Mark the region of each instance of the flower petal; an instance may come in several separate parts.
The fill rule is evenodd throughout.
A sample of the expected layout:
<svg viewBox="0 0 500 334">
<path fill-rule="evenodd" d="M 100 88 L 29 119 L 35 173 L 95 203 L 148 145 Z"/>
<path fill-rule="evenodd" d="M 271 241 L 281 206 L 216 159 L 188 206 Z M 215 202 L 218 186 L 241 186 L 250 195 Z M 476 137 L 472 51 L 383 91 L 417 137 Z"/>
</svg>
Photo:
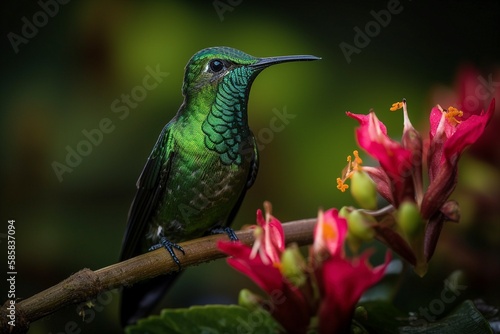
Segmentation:
<svg viewBox="0 0 500 334">
<path fill-rule="evenodd" d="M 269 293 L 281 287 L 283 277 L 279 269 L 270 264 L 264 264 L 261 258 L 257 256 L 251 259 L 251 248 L 238 241 L 234 242 L 228 241 L 219 241 L 217 245 L 221 251 L 231 256 L 227 261 L 233 268 L 244 274 L 254 281 L 260 288 Z"/>
<path fill-rule="evenodd" d="M 344 331 L 349 328 L 350 323 L 355 306 L 362 294 L 370 287 L 377 283 L 383 276 L 391 257 L 389 252 L 386 253 L 385 263 L 374 268 L 367 262 L 371 252 L 366 252 L 358 258 L 350 261 L 340 257 L 332 257 L 322 264 L 324 265 L 316 271 L 320 281 L 320 292 L 323 296 L 319 311 L 319 332 L 324 333 L 339 333 Z"/>
<path fill-rule="evenodd" d="M 492 118 L 495 108 L 495 101 L 493 98 L 486 112 L 482 111 L 477 115 L 471 115 L 456 126 L 456 129 L 453 135 L 449 137 L 444 146 L 444 154 L 447 159 L 451 158 L 456 154 L 460 155 L 463 150 L 468 146 L 476 142 L 478 138 L 482 135 L 486 126 Z"/>
<path fill-rule="evenodd" d="M 392 203 L 397 206 L 410 194 L 413 194 L 412 179 L 412 168 L 413 166 L 411 150 L 404 148 L 400 143 L 393 140 L 388 137 L 385 125 L 379 121 L 374 112 L 372 112 L 368 115 L 363 115 L 353 114 L 348 112 L 347 115 L 357 120 L 361 126 L 356 129 L 356 135 L 359 146 L 372 156 L 379 161 L 380 165 L 390 179 L 392 185 L 393 201 Z"/>
<path fill-rule="evenodd" d="M 347 222 L 345 218 L 339 216 L 337 209 L 333 208 L 323 213 L 320 211 L 318 215 L 318 222 L 315 228 L 314 235 L 314 242 L 312 252 L 317 258 L 322 259 L 324 256 L 325 249 L 331 256 L 335 255 L 339 255 L 343 256 L 343 246 L 347 231 Z"/>
</svg>

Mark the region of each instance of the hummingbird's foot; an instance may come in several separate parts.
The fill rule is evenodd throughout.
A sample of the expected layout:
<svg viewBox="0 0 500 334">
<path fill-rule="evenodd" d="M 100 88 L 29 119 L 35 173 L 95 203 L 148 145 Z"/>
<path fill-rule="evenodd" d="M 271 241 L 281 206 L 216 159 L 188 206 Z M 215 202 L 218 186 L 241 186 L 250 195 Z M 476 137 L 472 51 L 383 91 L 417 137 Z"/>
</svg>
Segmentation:
<svg viewBox="0 0 500 334">
<path fill-rule="evenodd" d="M 174 254 L 173 248 L 174 248 L 180 251 L 184 254 L 185 254 L 184 250 L 183 249 L 180 245 L 174 243 L 168 240 L 166 237 L 162 236 L 159 241 L 159 243 L 154 245 L 149 248 L 149 251 L 155 250 L 160 248 L 162 247 L 166 249 L 169 253 L 173 260 L 177 265 L 179 269 L 180 271 L 181 269 L 181 265 L 179 260 L 175 253 Z"/>
<path fill-rule="evenodd" d="M 212 229 L 210 232 L 210 234 L 227 234 L 229 238 L 231 241 L 235 241 L 239 240 L 235 232 L 232 228 L 228 227 L 219 227 Z"/>
</svg>

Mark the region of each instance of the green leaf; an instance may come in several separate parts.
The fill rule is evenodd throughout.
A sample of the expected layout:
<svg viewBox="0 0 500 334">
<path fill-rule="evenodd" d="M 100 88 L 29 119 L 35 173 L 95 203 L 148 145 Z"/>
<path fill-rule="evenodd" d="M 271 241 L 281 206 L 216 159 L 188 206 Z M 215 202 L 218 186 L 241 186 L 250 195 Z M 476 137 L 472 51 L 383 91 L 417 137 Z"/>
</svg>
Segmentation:
<svg viewBox="0 0 500 334">
<path fill-rule="evenodd" d="M 450 312 L 444 317 L 433 322 L 429 322 L 424 319 L 411 319 L 408 315 L 397 309 L 390 303 L 383 301 L 372 301 L 359 304 L 356 310 L 353 325 L 356 329 L 358 333 L 385 333 L 389 334 L 393 333 L 408 334 L 445 334 L 466 333 L 474 334 L 493 333 L 488 322 L 476 308 L 471 300 L 466 300 Z"/>
<path fill-rule="evenodd" d="M 205 306 L 193 306 L 189 308 L 179 309 L 164 309 L 159 316 L 156 315 L 140 320 L 138 324 L 127 327 L 125 332 L 128 334 L 141 334 L 145 333 L 152 334 L 174 333 L 191 334 L 200 333 L 209 334 L 241 332 L 242 333 L 275 333 L 280 332 L 281 328 L 268 312 L 260 309 L 251 310 L 237 305 L 209 305 Z"/>
<path fill-rule="evenodd" d="M 447 316 L 435 322 L 428 322 L 423 319 L 419 319 L 414 322 L 412 326 L 400 327 L 400 333 L 409 334 L 418 334 L 422 333 L 429 334 L 442 334 L 467 333 L 474 334 L 493 333 L 491 328 L 488 322 L 470 300 L 466 300 L 449 313 Z"/>
</svg>

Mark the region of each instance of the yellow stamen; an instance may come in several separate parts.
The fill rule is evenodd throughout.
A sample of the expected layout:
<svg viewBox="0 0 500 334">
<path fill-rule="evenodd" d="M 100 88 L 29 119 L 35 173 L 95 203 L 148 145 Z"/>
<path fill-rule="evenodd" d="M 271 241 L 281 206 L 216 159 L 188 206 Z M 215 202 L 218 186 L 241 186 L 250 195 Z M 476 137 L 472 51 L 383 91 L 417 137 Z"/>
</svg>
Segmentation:
<svg viewBox="0 0 500 334">
<path fill-rule="evenodd" d="M 461 123 L 456 117 L 463 117 L 463 112 L 452 106 L 451 106 L 446 110 L 444 110 L 446 118 L 451 125 L 455 126 Z"/>
<path fill-rule="evenodd" d="M 397 103 L 393 103 L 390 109 L 390 111 L 395 111 L 400 109 L 403 108 L 403 102 L 395 102 Z"/>
<path fill-rule="evenodd" d="M 348 185 L 344 183 L 344 182 L 341 178 L 337 178 L 337 189 L 341 191 L 341 192 L 345 192 L 349 187 Z"/>
<path fill-rule="evenodd" d="M 324 224 L 323 227 L 323 234 L 324 240 L 334 240 L 338 239 L 337 232 L 337 230 L 332 227 L 332 226 L 328 224 Z"/>
<path fill-rule="evenodd" d="M 362 160 L 359 156 L 359 153 L 356 149 L 355 151 L 354 149 L 353 154 L 355 158 L 354 163 L 355 161 L 355 166 L 356 170 L 361 169 Z"/>
<path fill-rule="evenodd" d="M 354 161 L 352 161 L 352 157 L 350 154 L 347 158 L 347 164 L 344 168 L 342 172 L 342 177 L 336 179 L 337 183 L 337 187 L 341 192 L 345 192 L 349 187 L 345 182 L 346 182 L 346 180 L 351 178 L 354 173 L 354 172 L 359 171 L 362 169 L 361 162 L 362 164 L 362 160 L 359 156 L 358 150 L 354 150 L 353 153 L 354 157 Z"/>
</svg>

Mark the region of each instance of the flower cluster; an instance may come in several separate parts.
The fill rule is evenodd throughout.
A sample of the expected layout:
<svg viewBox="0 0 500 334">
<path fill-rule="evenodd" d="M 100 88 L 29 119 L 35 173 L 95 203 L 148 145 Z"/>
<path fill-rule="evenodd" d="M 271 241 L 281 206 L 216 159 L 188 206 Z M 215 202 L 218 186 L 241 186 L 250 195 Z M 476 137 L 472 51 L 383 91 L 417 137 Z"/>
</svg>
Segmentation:
<svg viewBox="0 0 500 334">
<path fill-rule="evenodd" d="M 227 261 L 231 266 L 248 276 L 269 296 L 265 299 L 245 290 L 240 293 L 240 304 L 252 307 L 262 307 L 271 313 L 287 333 L 304 333 L 313 328 L 320 333 L 339 333 L 348 331 L 356 304 L 364 292 L 382 278 L 390 260 L 388 251 L 384 263 L 374 268 L 369 264 L 370 250 L 351 258 L 346 256 L 346 245 L 357 255 L 362 242 L 376 237 L 413 266 L 421 277 L 426 273 L 428 263 L 434 253 L 444 222 L 458 222 L 460 218 L 458 203 L 449 199 L 457 184 L 459 160 L 464 150 L 479 139 L 494 114 L 495 99 L 485 108 L 467 106 L 465 94 L 456 107 L 442 108 L 439 104 L 432 108 L 429 118 L 429 133 L 425 135 L 415 129 L 410 121 L 406 100 L 394 103 L 390 111 L 403 110 L 403 133 L 400 141 L 389 138 L 386 127 L 373 111 L 366 115 L 347 112 L 347 116 L 356 120 L 360 125 L 356 130 L 356 138 L 360 147 L 379 162 L 379 166 L 365 166 L 357 150 L 347 158 L 347 164 L 337 182 L 337 188 L 344 193 L 348 189 L 362 208 L 347 207 L 319 212 L 313 242 L 306 262 L 296 245 L 285 246 L 283 228 L 279 220 L 272 216 L 270 203 L 265 203 L 265 215 L 257 210 L 257 225 L 253 226 L 255 241 L 252 247 L 239 242 L 218 242 L 219 249 L 230 256 Z M 379 196 L 389 203 L 386 207 L 378 208 Z"/>
<path fill-rule="evenodd" d="M 319 213 L 314 235 L 314 242 L 311 247 L 307 264 L 295 245 L 285 247 L 283 230 L 280 222 L 270 213 L 270 204 L 265 202 L 266 213 L 264 218 L 261 211 L 257 211 L 257 226 L 254 226 L 255 241 L 252 248 L 239 242 L 229 242 L 219 241 L 218 248 L 230 256 L 227 261 L 234 268 L 251 278 L 269 297 L 268 301 L 255 297 L 246 291 L 239 297 L 246 300 L 242 304 L 248 304 L 249 299 L 256 301 L 262 306 L 266 308 L 288 333 L 305 333 L 316 322 L 319 333 L 339 333 L 349 328 L 355 306 L 364 291 L 381 279 L 390 260 L 388 252 L 384 264 L 373 268 L 369 264 L 368 259 L 371 253 L 367 252 L 357 258 L 347 258 L 344 251 L 344 244 L 347 232 L 347 221 L 334 209 Z M 317 322 L 310 319 L 317 318 Z"/>
<path fill-rule="evenodd" d="M 351 191 L 354 197 L 363 208 L 361 210 L 350 208 L 346 217 L 351 221 L 350 214 L 355 212 L 355 221 L 362 220 L 365 228 L 374 231 L 377 237 L 414 266 L 417 273 L 421 275 L 425 274 L 428 262 L 434 253 L 443 224 L 447 221 L 459 222 L 459 204 L 449 198 L 456 186 L 458 173 L 458 162 L 464 149 L 477 141 L 492 117 L 495 107 L 494 98 L 486 110 L 477 108 L 460 110 L 452 106 L 445 109 L 438 105 L 432 108 L 429 119 L 430 129 L 429 134 L 426 138 L 412 126 L 408 114 L 406 100 L 393 104 L 390 111 L 403 109 L 404 121 L 403 135 L 399 142 L 388 137 L 386 128 L 373 111 L 366 115 L 347 112 L 348 116 L 358 121 L 360 125 L 356 130 L 356 136 L 359 146 L 379 162 L 380 167 L 367 167 L 357 163 L 353 169 L 351 159 L 341 178 L 337 178 L 338 190 L 345 191 L 349 186 L 344 182 L 351 178 Z M 374 188 L 390 205 L 384 209 L 375 211 L 373 205 L 375 201 Z M 362 162 L 355 150 L 356 161 Z"/>
</svg>

